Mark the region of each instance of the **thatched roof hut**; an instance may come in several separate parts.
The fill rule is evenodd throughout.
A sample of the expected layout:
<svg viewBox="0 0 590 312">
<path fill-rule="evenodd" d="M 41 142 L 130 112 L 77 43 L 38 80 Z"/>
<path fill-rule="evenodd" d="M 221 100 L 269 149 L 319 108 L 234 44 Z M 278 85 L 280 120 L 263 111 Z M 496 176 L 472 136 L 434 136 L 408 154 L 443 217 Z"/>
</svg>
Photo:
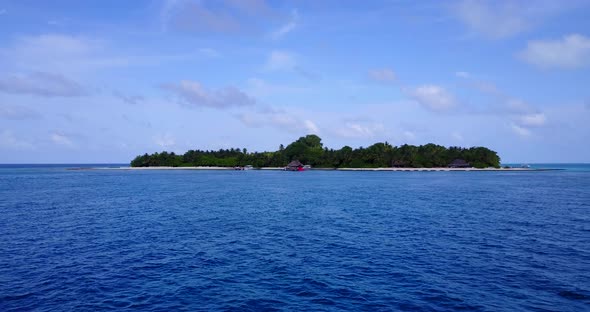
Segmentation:
<svg viewBox="0 0 590 312">
<path fill-rule="evenodd" d="M 285 169 L 291 171 L 299 171 L 303 169 L 303 165 L 300 161 L 296 160 L 294 160 L 290 162 Z"/>
<path fill-rule="evenodd" d="M 462 159 L 455 159 L 447 166 L 450 168 L 466 168 L 471 167 L 469 163 Z"/>
</svg>

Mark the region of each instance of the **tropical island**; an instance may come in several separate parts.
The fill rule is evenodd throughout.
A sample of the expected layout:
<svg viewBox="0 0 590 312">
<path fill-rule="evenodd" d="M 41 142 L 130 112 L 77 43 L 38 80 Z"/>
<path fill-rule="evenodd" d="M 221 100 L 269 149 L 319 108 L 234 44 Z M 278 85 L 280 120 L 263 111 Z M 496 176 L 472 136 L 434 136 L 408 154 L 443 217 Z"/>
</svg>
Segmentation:
<svg viewBox="0 0 590 312">
<path fill-rule="evenodd" d="M 273 152 L 249 152 L 245 149 L 235 148 L 214 151 L 204 150 L 190 150 L 182 155 L 178 155 L 173 152 L 165 152 L 140 155 L 131 161 L 130 167 L 237 167 L 252 166 L 256 168 L 271 167 L 284 167 L 295 159 L 314 168 L 336 169 L 343 168 L 434 168 L 447 167 L 500 168 L 500 158 L 495 151 L 482 147 L 463 148 L 459 147 L 447 147 L 430 143 L 418 146 L 405 144 L 400 146 L 393 146 L 387 142 L 376 143 L 365 148 L 361 147 L 355 149 L 345 146 L 337 150 L 324 147 L 320 137 L 316 135 L 307 135 L 286 146 L 280 145 L 278 150 Z"/>
</svg>

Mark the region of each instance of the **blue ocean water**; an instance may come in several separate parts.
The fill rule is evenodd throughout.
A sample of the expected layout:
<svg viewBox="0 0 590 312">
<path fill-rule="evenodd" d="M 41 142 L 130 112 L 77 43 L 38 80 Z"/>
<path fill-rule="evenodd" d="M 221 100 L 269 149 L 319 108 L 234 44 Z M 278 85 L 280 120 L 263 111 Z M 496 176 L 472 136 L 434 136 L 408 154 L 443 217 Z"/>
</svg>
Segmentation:
<svg viewBox="0 0 590 312">
<path fill-rule="evenodd" d="M 0 311 L 142 310 L 147 311 L 243 310 L 250 311 L 295 310 L 331 311 L 352 310 L 383 311 L 399 310 L 418 311 L 590 311 L 590 171 L 576 169 L 536 172 L 356 172 L 310 171 L 305 172 L 64 170 L 64 166 L 52 167 L 3 166 L 0 170 Z"/>
<path fill-rule="evenodd" d="M 518 168 L 524 166 L 528 166 L 532 169 L 555 169 L 573 171 L 590 171 L 590 164 L 578 163 L 536 163 L 526 164 L 521 163 L 519 164 L 513 163 L 515 164 L 504 164 L 514 168 Z"/>
</svg>

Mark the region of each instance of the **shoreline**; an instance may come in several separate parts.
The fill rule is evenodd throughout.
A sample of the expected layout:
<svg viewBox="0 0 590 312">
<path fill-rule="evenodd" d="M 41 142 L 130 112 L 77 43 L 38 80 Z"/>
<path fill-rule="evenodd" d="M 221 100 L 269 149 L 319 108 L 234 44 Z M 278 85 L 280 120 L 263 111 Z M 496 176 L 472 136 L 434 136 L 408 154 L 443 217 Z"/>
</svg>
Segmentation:
<svg viewBox="0 0 590 312">
<path fill-rule="evenodd" d="M 445 167 L 429 168 L 392 168 L 386 167 L 384 168 L 315 168 L 305 170 L 307 171 L 380 171 L 403 172 L 484 172 L 523 172 L 546 171 L 551 171 L 560 170 L 562 169 L 522 168 L 449 168 Z M 91 170 L 151 170 L 219 170 L 242 171 L 251 171 L 249 170 L 236 170 L 232 167 L 173 167 L 160 166 L 156 167 L 105 167 L 87 168 Z M 283 171 L 284 167 L 261 167 L 263 168 L 250 169 L 252 170 Z M 82 168 L 72 168 L 69 170 L 82 170 Z"/>
</svg>

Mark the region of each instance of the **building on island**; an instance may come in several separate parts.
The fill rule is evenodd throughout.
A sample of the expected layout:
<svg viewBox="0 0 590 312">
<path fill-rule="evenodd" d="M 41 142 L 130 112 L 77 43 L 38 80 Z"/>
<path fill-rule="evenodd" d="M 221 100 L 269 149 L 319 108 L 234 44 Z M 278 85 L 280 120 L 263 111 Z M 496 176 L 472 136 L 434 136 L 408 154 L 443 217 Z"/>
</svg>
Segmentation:
<svg viewBox="0 0 590 312">
<path fill-rule="evenodd" d="M 472 166 L 469 163 L 462 159 L 455 159 L 447 166 L 450 168 L 468 168 Z"/>
<path fill-rule="evenodd" d="M 285 168 L 285 170 L 290 171 L 302 171 L 304 170 L 304 166 L 301 162 L 297 160 L 292 160 Z"/>
</svg>

